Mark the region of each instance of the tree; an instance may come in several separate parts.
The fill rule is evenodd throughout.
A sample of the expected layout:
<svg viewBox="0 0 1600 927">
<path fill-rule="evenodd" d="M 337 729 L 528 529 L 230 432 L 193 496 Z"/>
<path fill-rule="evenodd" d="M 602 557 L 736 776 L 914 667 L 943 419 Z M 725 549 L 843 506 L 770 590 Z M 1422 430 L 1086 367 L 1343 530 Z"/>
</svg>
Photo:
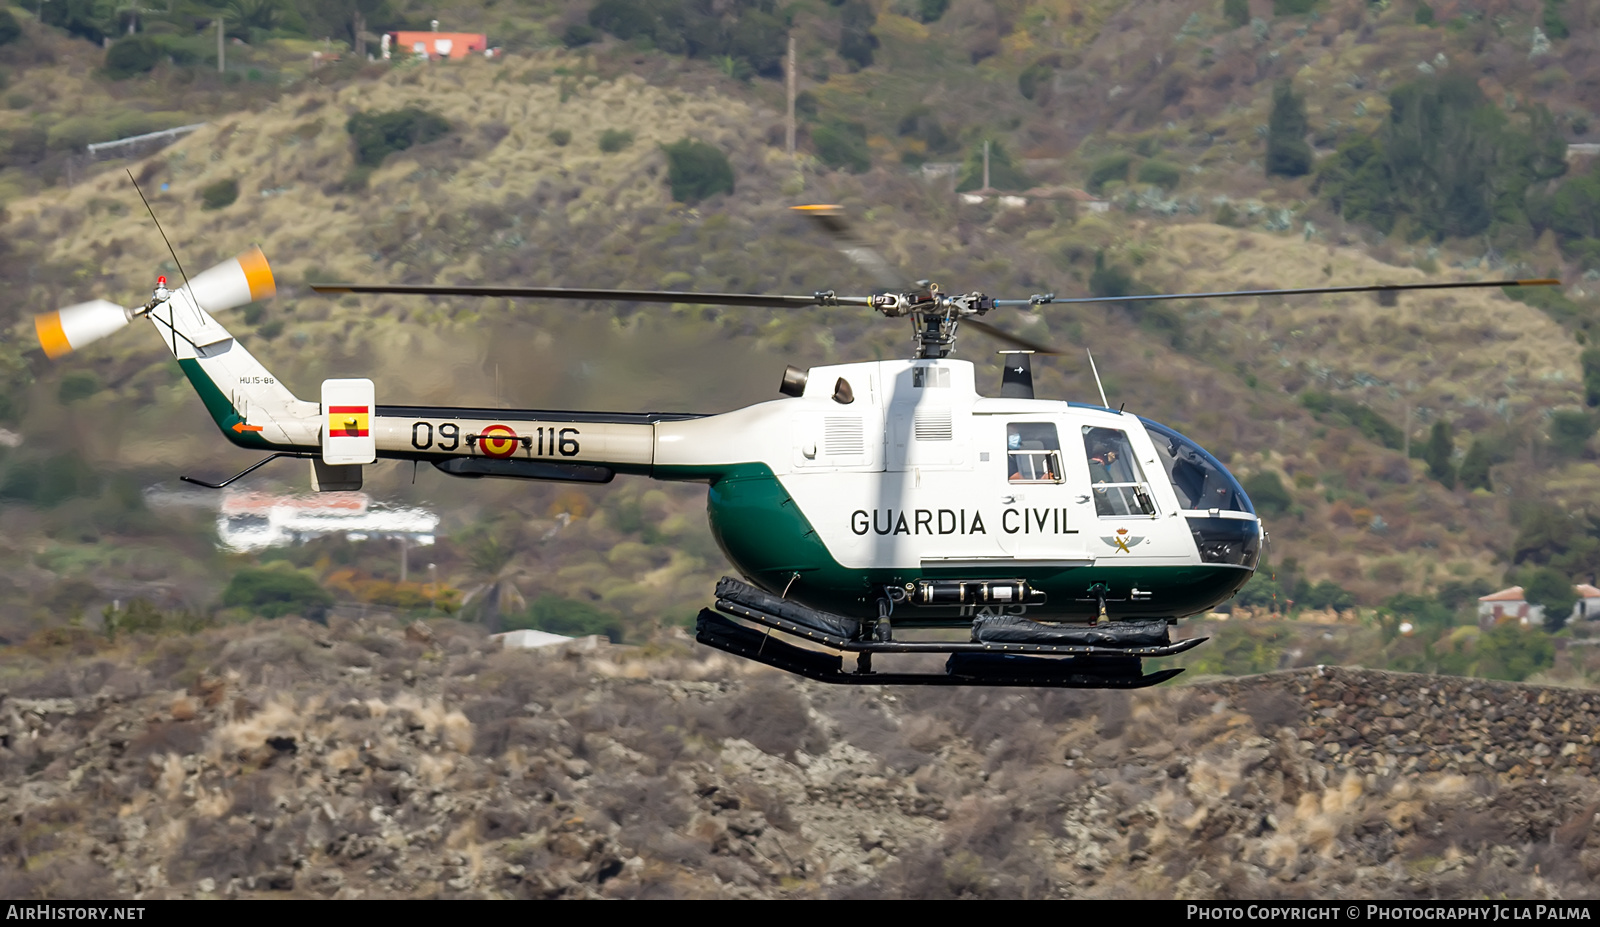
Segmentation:
<svg viewBox="0 0 1600 927">
<path fill-rule="evenodd" d="M 1540 670 L 1553 665 L 1555 648 L 1547 634 L 1537 630 L 1524 630 L 1513 621 L 1498 626 L 1480 635 L 1477 645 L 1478 660 L 1475 668 L 1477 674 L 1488 678 L 1520 681 Z"/>
<path fill-rule="evenodd" d="M 463 612 L 471 607 L 473 615 L 494 634 L 502 630 L 502 614 L 520 611 L 526 607 L 526 602 L 515 582 L 519 572 L 513 565 L 516 550 L 514 546 L 501 540 L 499 536 L 491 532 L 483 535 L 469 548 L 468 555 L 476 584 L 462 600 Z"/>
<path fill-rule="evenodd" d="M 125 79 L 152 70 L 161 59 L 161 49 L 155 40 L 143 35 L 136 35 L 119 39 L 110 46 L 105 55 L 105 67 L 107 75 L 116 80 Z"/>
<path fill-rule="evenodd" d="M 1005 146 L 997 140 L 988 139 L 989 181 L 991 189 L 1017 191 L 1026 190 L 1034 186 L 1034 182 L 1013 160 Z M 978 141 L 970 149 L 962 166 L 956 190 L 962 192 L 979 189 L 984 182 L 984 141 Z"/>
<path fill-rule="evenodd" d="M 686 138 L 662 148 L 668 159 L 668 177 L 674 200 L 691 206 L 718 193 L 732 193 L 734 189 L 734 175 L 732 167 L 726 156 L 717 148 L 696 140 Z"/>
<path fill-rule="evenodd" d="M 15 41 L 22 36 L 22 30 L 14 15 L 7 9 L 0 8 L 0 45 L 8 44 Z"/>
<path fill-rule="evenodd" d="M 1578 596 L 1569 578 L 1554 568 L 1542 567 L 1530 571 L 1524 578 L 1524 598 L 1531 605 L 1543 606 L 1544 612 L 1544 628 L 1553 634 L 1563 628 L 1577 600 Z"/>
<path fill-rule="evenodd" d="M 1223 0 L 1222 13 L 1225 20 L 1236 29 L 1249 24 L 1251 18 L 1248 0 Z"/>
<path fill-rule="evenodd" d="M 1586 404 L 1591 407 L 1600 406 L 1600 347 L 1587 348 L 1580 356 L 1580 361 L 1582 365 Z"/>
<path fill-rule="evenodd" d="M 1303 597 L 1303 604 L 1312 609 L 1330 609 L 1342 611 L 1354 608 L 1356 604 L 1355 596 L 1331 580 L 1323 580 L 1307 590 Z"/>
<path fill-rule="evenodd" d="M 1456 474 L 1452 459 L 1454 448 L 1452 427 L 1446 422 L 1441 420 L 1435 422 L 1431 430 L 1429 440 L 1424 450 L 1423 458 L 1429 469 L 1429 475 L 1447 488 L 1455 488 Z"/>
<path fill-rule="evenodd" d="M 879 47 L 879 40 L 870 30 L 876 22 L 876 15 L 871 5 L 865 0 L 845 0 L 840 8 L 841 24 L 840 42 L 838 48 L 838 54 L 856 70 L 870 66 L 873 62 L 874 50 Z"/>
<path fill-rule="evenodd" d="M 1478 489 L 1493 490 L 1490 469 L 1493 462 L 1488 443 L 1482 437 L 1476 437 L 1459 468 L 1458 477 L 1462 486 L 1469 490 Z"/>
<path fill-rule="evenodd" d="M 442 137 L 450 131 L 450 123 L 441 116 L 413 107 L 407 107 L 400 110 L 358 112 L 347 121 L 347 132 L 351 135 L 357 150 L 357 163 L 366 167 L 378 167 L 390 153 L 406 150 L 416 144 L 425 144 Z"/>
<path fill-rule="evenodd" d="M 1314 160 L 1311 148 L 1305 137 L 1309 129 L 1303 99 L 1294 93 L 1290 81 L 1285 79 L 1277 82 L 1274 87 L 1272 107 L 1269 119 L 1265 164 L 1267 175 L 1295 177 L 1309 173 Z"/>
<path fill-rule="evenodd" d="M 1552 413 L 1548 427 L 1548 433 L 1553 451 L 1560 457 L 1572 459 L 1582 456 L 1589 440 L 1597 430 L 1597 420 L 1587 412 L 1576 410 L 1561 410 Z"/>
<path fill-rule="evenodd" d="M 835 170 L 847 170 L 852 173 L 863 173 L 871 168 L 871 158 L 867 143 L 867 131 L 864 123 L 831 119 L 812 130 L 812 141 L 821 160 Z"/>
<path fill-rule="evenodd" d="M 291 569 L 248 568 L 239 571 L 231 579 L 223 594 L 223 606 L 247 608 L 264 617 L 273 618 L 296 613 L 313 620 L 319 620 L 328 606 L 333 604 L 333 597 L 311 577 Z"/>
<path fill-rule="evenodd" d="M 1475 236 L 1501 226 L 1526 227 L 1530 217 L 1530 186 L 1565 173 L 1565 139 L 1548 111 L 1534 106 L 1517 123 L 1485 97 L 1472 74 L 1453 73 L 1428 77 L 1401 86 L 1390 94 L 1390 115 L 1374 135 L 1348 142 L 1319 173 L 1317 187 L 1345 219 L 1368 222 L 1387 234 L 1402 215 L 1409 218 L 1416 232 L 1439 238 Z"/>
</svg>

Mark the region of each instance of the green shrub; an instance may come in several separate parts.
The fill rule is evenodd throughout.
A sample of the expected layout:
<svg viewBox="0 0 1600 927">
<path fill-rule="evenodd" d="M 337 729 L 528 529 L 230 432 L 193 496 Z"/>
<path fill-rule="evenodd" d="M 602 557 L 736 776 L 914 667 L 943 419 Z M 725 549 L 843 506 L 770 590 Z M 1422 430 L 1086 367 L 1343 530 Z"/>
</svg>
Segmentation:
<svg viewBox="0 0 1600 927">
<path fill-rule="evenodd" d="M 600 35 L 598 30 L 588 24 L 576 23 L 567 28 L 563 34 L 562 41 L 567 48 L 575 48 L 590 44 L 598 40 Z"/>
<path fill-rule="evenodd" d="M 1099 193 L 1105 184 L 1112 181 L 1126 181 L 1133 157 L 1126 153 L 1117 153 L 1099 158 L 1092 164 L 1086 183 L 1087 192 Z"/>
<path fill-rule="evenodd" d="M 1245 478 L 1242 482 L 1243 488 L 1258 512 L 1265 514 L 1280 515 L 1288 511 L 1293 506 L 1293 498 L 1277 473 L 1269 471 L 1260 471 Z"/>
<path fill-rule="evenodd" d="M 674 200 L 692 205 L 719 193 L 732 193 L 734 189 L 734 173 L 728 158 L 717 148 L 696 140 L 686 138 L 662 148 L 668 159 L 668 177 Z"/>
<path fill-rule="evenodd" d="M 408 107 L 397 111 L 357 113 L 348 120 L 346 128 L 357 148 L 357 163 L 369 167 L 378 167 L 389 154 L 437 140 L 450 132 L 450 123 L 442 117 L 414 107 Z"/>
<path fill-rule="evenodd" d="M 1173 163 L 1161 160 L 1153 159 L 1141 164 L 1136 176 L 1137 182 L 1158 186 L 1168 190 L 1176 188 L 1182 179 L 1182 169 Z"/>
<path fill-rule="evenodd" d="M 333 597 L 313 579 L 305 574 L 290 570 L 247 568 L 235 574 L 224 591 L 222 600 L 223 606 L 247 608 L 264 617 L 273 618 L 295 613 L 314 620 L 320 617 L 333 602 Z"/>
<path fill-rule="evenodd" d="M 1249 24 L 1251 18 L 1248 0 L 1223 0 L 1222 13 L 1224 19 L 1235 29 Z"/>
<path fill-rule="evenodd" d="M 47 458 L 25 456 L 9 458 L 3 475 L 0 479 L 0 499 L 26 503 L 46 508 L 53 507 L 75 497 L 94 496 L 99 493 L 99 479 L 77 454 L 62 454 Z"/>
<path fill-rule="evenodd" d="M 1573 459 L 1581 456 L 1590 438 L 1595 434 L 1597 427 L 1596 419 L 1586 412 L 1574 410 L 1559 410 L 1551 415 L 1548 427 L 1548 432 L 1552 450 L 1560 457 Z"/>
<path fill-rule="evenodd" d="M 1414 20 L 1418 25 L 1431 26 L 1435 23 L 1435 13 L 1432 7 L 1427 3 L 1419 0 L 1415 13 Z"/>
<path fill-rule="evenodd" d="M 1356 607 L 1357 603 L 1354 595 L 1331 580 L 1324 580 L 1307 589 L 1300 604 L 1313 609 L 1332 609 L 1338 611 L 1343 611 Z"/>
<path fill-rule="evenodd" d="M 1091 295 L 1098 297 L 1122 297 L 1136 294 L 1138 287 L 1130 271 L 1121 265 L 1106 263 L 1104 252 L 1096 253 L 1094 268 L 1090 275 L 1089 286 Z"/>
<path fill-rule="evenodd" d="M 604 153 L 617 153 L 631 145 L 634 140 L 634 135 L 630 131 L 614 129 L 607 129 L 600 134 L 598 145 L 600 150 Z"/>
<path fill-rule="evenodd" d="M 1300 401 L 1319 421 L 1349 424 L 1357 428 L 1367 437 L 1390 449 L 1399 450 L 1404 446 L 1404 435 L 1401 429 L 1364 404 L 1342 397 L 1315 391 L 1307 391 L 1301 395 Z"/>
<path fill-rule="evenodd" d="M 102 387 L 99 377 L 92 371 L 71 371 L 63 375 L 58 391 L 58 398 L 64 404 L 69 404 L 89 397 L 100 391 Z"/>
<path fill-rule="evenodd" d="M 652 12 L 649 4 L 638 0 L 600 0 L 590 11 L 587 18 L 590 26 L 609 33 L 625 41 L 641 36 L 654 39 L 662 26 L 660 19 Z"/>
<path fill-rule="evenodd" d="M 605 635 L 612 643 L 621 643 L 623 636 L 623 625 L 619 616 L 586 603 L 548 594 L 533 601 L 525 613 L 503 616 L 505 630 L 532 629 L 570 636 Z"/>
<path fill-rule="evenodd" d="M 201 199 L 205 210 L 215 210 L 224 208 L 232 204 L 237 200 L 239 189 L 237 181 L 231 177 L 213 183 L 201 189 Z"/>
<path fill-rule="evenodd" d="M 121 80 L 152 70 L 163 57 L 162 48 L 154 39 L 143 35 L 134 35 L 117 40 L 107 49 L 104 64 L 108 76 L 115 80 Z"/>
<path fill-rule="evenodd" d="M 820 159 L 831 168 L 847 170 L 853 173 L 862 173 L 871 168 L 871 157 L 867 146 L 865 125 L 858 122 L 830 121 L 816 127 L 812 132 L 812 140 Z"/>
<path fill-rule="evenodd" d="M 1036 61 L 1021 72 L 1018 79 L 1019 91 L 1023 97 L 1029 100 L 1036 99 L 1039 89 L 1052 78 L 1056 67 L 1060 65 L 1060 56 L 1052 55 Z"/>
<path fill-rule="evenodd" d="M 1317 0 L 1273 0 L 1273 16 L 1285 16 L 1304 15 L 1310 13 L 1316 5 Z"/>
<path fill-rule="evenodd" d="M 564 147 L 571 142 L 571 131 L 564 129 L 557 129 L 550 132 L 547 136 L 550 142 L 558 147 Z"/>
<path fill-rule="evenodd" d="M 1554 642 L 1542 631 L 1525 629 L 1514 621 L 1499 625 L 1480 635 L 1476 645 L 1476 674 L 1487 678 L 1520 681 L 1543 669 L 1553 666 L 1555 653 Z"/>
<path fill-rule="evenodd" d="M 0 46 L 14 42 L 22 36 L 22 31 L 20 25 L 13 14 L 8 9 L 0 8 Z"/>
</svg>

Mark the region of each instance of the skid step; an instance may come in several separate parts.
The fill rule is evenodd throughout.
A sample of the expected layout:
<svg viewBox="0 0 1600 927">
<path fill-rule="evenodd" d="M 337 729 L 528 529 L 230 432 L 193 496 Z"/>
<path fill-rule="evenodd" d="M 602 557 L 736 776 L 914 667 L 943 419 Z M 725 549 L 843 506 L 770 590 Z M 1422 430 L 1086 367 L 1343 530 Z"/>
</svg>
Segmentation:
<svg viewBox="0 0 1600 927">
<path fill-rule="evenodd" d="M 1052 658 L 1000 652 L 952 651 L 944 673 L 902 673 L 844 672 L 842 657 L 792 645 L 765 632 L 739 624 L 709 608 L 700 610 L 695 637 L 702 644 L 818 681 L 836 684 L 873 685 L 937 685 L 1131 689 L 1156 685 L 1181 673 L 1182 669 L 1169 669 L 1142 675 L 1139 658 L 1121 653 L 1103 656 L 1082 655 Z M 862 652 L 884 652 L 892 643 L 860 646 Z M 903 650 L 886 652 L 940 652 Z M 942 644 L 946 649 L 962 644 Z"/>
</svg>

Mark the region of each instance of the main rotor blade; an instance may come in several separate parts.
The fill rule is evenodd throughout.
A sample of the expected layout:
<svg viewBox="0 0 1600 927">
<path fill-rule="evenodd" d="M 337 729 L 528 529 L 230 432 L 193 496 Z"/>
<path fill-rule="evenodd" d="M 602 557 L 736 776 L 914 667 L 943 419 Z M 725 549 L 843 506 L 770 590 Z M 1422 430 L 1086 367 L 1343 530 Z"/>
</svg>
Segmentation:
<svg viewBox="0 0 1600 927">
<path fill-rule="evenodd" d="M 383 294 L 553 299 L 758 307 L 763 308 L 802 308 L 818 306 L 870 306 L 870 296 L 835 296 L 829 290 L 807 296 L 685 292 L 649 290 L 591 289 L 581 288 L 406 285 L 323 284 L 310 286 L 318 294 Z"/>
<path fill-rule="evenodd" d="M 968 317 L 961 320 L 960 325 L 974 327 L 979 331 L 1006 344 L 1042 355 L 1062 355 L 1063 351 L 1011 333 L 978 319 Z"/>
<path fill-rule="evenodd" d="M 834 240 L 837 249 L 853 263 L 867 271 L 879 286 L 894 292 L 906 292 L 912 289 L 910 283 L 886 258 L 855 232 L 844 216 L 843 208 L 836 205 L 804 205 L 790 208 L 808 217 Z"/>
<path fill-rule="evenodd" d="M 1052 295 L 1027 299 L 997 299 L 992 302 L 997 307 L 1093 303 L 1151 301 L 1181 299 L 1375 292 L 1469 288 L 1538 286 L 1560 286 L 1561 280 L 1552 278 L 1461 282 L 1371 285 L 1207 292 L 1168 294 L 1148 294 L 1121 296 L 1104 296 L 1069 298 L 1057 298 Z"/>
</svg>

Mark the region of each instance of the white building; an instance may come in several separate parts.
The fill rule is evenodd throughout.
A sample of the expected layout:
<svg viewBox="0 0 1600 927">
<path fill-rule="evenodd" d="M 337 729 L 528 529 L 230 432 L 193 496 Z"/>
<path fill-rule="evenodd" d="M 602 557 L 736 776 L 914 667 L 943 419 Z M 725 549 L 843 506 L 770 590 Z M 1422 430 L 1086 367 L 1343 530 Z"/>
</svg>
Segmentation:
<svg viewBox="0 0 1600 927">
<path fill-rule="evenodd" d="M 1479 625 L 1486 628 L 1515 619 L 1523 627 L 1543 627 L 1544 607 L 1527 603 L 1523 586 L 1513 586 L 1479 598 Z M 1578 596 L 1568 620 L 1577 621 L 1600 619 L 1600 589 L 1590 584 L 1578 584 L 1573 587 Z"/>
<path fill-rule="evenodd" d="M 216 526 L 223 546 L 234 551 L 245 552 L 300 543 L 329 534 L 343 534 L 350 540 L 397 538 L 419 546 L 433 545 L 440 517 L 428 510 L 375 504 L 363 492 L 331 492 L 303 495 L 282 495 L 254 492 L 229 492 L 223 497 Z"/>
</svg>

